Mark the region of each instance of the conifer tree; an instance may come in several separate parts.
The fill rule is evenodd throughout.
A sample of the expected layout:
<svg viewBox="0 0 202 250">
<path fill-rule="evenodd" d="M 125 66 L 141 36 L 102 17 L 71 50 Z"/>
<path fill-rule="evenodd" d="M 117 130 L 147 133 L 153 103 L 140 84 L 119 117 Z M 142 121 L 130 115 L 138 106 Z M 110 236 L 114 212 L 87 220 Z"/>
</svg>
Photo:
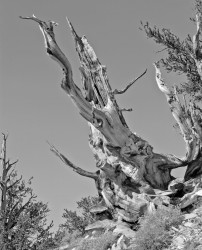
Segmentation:
<svg viewBox="0 0 202 250">
<path fill-rule="evenodd" d="M 50 247 L 54 246 L 54 242 L 52 238 L 52 234 L 50 231 L 54 223 L 47 224 L 47 216 L 49 212 L 48 205 L 36 200 L 37 196 L 33 192 L 31 185 L 32 178 L 29 179 L 27 183 L 23 180 L 22 175 L 20 178 L 15 168 L 17 161 L 11 162 L 9 158 L 7 158 L 7 136 L 3 133 L 3 141 L 1 151 L 1 165 L 2 167 L 0 177 L 0 192 L 1 196 L 0 213 L 0 250 L 23 250 L 28 249 L 32 250 L 47 249 Z"/>
</svg>

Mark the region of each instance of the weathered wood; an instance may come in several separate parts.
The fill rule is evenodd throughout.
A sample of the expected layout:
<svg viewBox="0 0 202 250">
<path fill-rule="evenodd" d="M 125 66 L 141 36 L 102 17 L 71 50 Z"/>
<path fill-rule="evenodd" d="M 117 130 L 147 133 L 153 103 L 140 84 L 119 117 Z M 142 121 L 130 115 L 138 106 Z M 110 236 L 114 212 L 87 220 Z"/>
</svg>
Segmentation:
<svg viewBox="0 0 202 250">
<path fill-rule="evenodd" d="M 31 17 L 22 17 L 20 18 L 33 20 L 38 23 L 44 36 L 46 50 L 49 56 L 58 62 L 62 69 L 64 76 L 61 86 L 77 107 L 81 116 L 87 120 L 90 128 L 90 146 L 95 157 L 98 170 L 96 173 L 90 173 L 82 169 L 77 167 L 53 147 L 50 149 L 66 164 L 70 166 L 73 170 L 82 175 L 94 179 L 100 196 L 109 208 L 114 210 L 114 214 L 126 221 L 131 222 L 135 222 L 141 215 L 154 209 L 153 198 L 160 195 L 161 191 L 167 190 L 169 185 L 174 178 L 170 175 L 172 169 L 184 166 L 188 166 L 185 178 L 187 180 L 202 173 L 202 167 L 201 142 L 202 138 L 201 115 L 201 109 L 192 103 L 186 108 L 182 105 L 178 96 L 176 88 L 172 90 L 167 87 L 161 76 L 160 68 L 158 63 L 154 64 L 156 71 L 156 79 L 159 89 L 165 94 L 172 113 L 179 126 L 185 142 L 187 151 L 186 157 L 181 159 L 172 155 L 168 155 L 158 154 L 153 151 L 153 147 L 145 140 L 130 130 L 122 114 L 123 109 L 119 108 L 115 98 L 115 94 L 123 93 L 138 79 L 147 72 L 145 71 L 143 74 L 121 91 L 115 90 L 113 91 L 110 85 L 105 66 L 101 64 L 94 51 L 84 35 L 83 37 L 78 36 L 71 22 L 67 19 L 75 44 L 76 50 L 79 55 L 82 90 L 74 83 L 72 70 L 70 62 L 60 49 L 56 42 L 53 27 L 56 22 L 44 22 L 34 16 Z M 200 64 L 199 41 L 200 29 L 199 21 L 197 21 L 197 33 L 194 39 L 194 48 L 199 72 L 201 71 Z M 174 191 L 166 191 L 163 195 L 169 195 L 174 193 Z"/>
</svg>

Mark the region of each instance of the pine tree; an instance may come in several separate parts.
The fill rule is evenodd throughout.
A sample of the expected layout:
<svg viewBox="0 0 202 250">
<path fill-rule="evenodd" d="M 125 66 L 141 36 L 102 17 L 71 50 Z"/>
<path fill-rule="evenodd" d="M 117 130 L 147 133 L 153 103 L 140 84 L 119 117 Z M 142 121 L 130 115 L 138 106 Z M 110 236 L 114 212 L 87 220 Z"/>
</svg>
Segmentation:
<svg viewBox="0 0 202 250">
<path fill-rule="evenodd" d="M 7 136 L 3 134 L 3 141 L 1 151 L 1 158 L 2 171 L 0 177 L 0 191 L 1 195 L 0 218 L 0 249 L 5 250 L 22 250 L 29 249 L 31 250 L 48 249 L 48 247 L 54 246 L 51 230 L 53 223 L 47 224 L 47 216 L 49 212 L 48 205 L 36 200 L 37 196 L 33 192 L 31 185 L 32 178 L 29 179 L 27 183 L 20 177 L 15 169 L 16 161 L 11 163 L 9 159 L 7 159 Z"/>
</svg>

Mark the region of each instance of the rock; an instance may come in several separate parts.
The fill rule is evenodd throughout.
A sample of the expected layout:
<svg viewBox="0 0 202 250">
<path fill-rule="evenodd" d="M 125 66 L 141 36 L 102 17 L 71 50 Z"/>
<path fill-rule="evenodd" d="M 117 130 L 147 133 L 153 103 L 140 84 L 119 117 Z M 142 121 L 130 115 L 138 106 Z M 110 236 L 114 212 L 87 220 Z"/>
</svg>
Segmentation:
<svg viewBox="0 0 202 250">
<path fill-rule="evenodd" d="M 128 247 L 125 243 L 125 238 L 123 234 L 121 237 L 120 235 L 120 237 L 117 241 L 117 243 L 114 243 L 111 248 L 111 250 L 127 250 L 128 248 Z"/>
<path fill-rule="evenodd" d="M 119 223 L 113 231 L 114 233 L 119 234 L 120 234 L 120 233 L 124 235 L 128 238 L 133 238 L 135 235 L 135 231 L 134 231 L 131 229 L 129 227 L 126 223 L 120 223 L 120 225 Z"/>
<path fill-rule="evenodd" d="M 185 214 L 184 216 L 184 220 L 189 220 L 194 218 L 198 216 L 197 215 L 196 213 L 191 213 L 189 214 Z"/>
<path fill-rule="evenodd" d="M 184 237 L 180 235 L 181 236 L 177 236 L 174 240 L 175 245 L 174 243 L 175 247 L 176 245 L 176 249 L 183 249 L 184 248 L 185 238 Z"/>
<path fill-rule="evenodd" d="M 186 207 L 195 203 L 196 203 L 196 206 L 198 202 L 198 206 L 200 205 L 201 207 L 202 199 L 202 189 L 198 189 L 198 185 L 197 184 L 192 192 L 185 195 L 181 198 L 181 208 L 186 208 Z"/>
<path fill-rule="evenodd" d="M 141 216 L 138 214 L 139 213 L 135 211 L 131 213 L 126 211 L 127 210 L 117 208 L 116 210 L 118 215 L 122 220 L 133 223 L 134 222 L 138 221 L 138 218 Z"/>
<path fill-rule="evenodd" d="M 90 212 L 94 214 L 99 213 L 101 213 L 106 211 L 109 209 L 107 207 L 100 204 L 93 206 L 90 208 Z"/>
<path fill-rule="evenodd" d="M 201 189 L 195 193 L 195 195 L 200 196 L 202 196 L 202 189 Z"/>
<path fill-rule="evenodd" d="M 116 226 L 117 225 L 114 221 L 106 219 L 105 220 L 97 221 L 89 225 L 85 228 L 85 231 L 89 231 L 93 230 L 92 231 L 96 229 L 104 230 L 108 230 Z"/>
<path fill-rule="evenodd" d="M 197 187 L 197 185 L 191 193 L 189 193 L 185 194 L 181 199 L 181 208 L 185 208 L 189 206 L 190 205 L 191 205 L 197 201 L 197 197 L 201 196 L 196 194 L 198 192 Z M 199 193 L 200 195 L 200 192 Z"/>
<path fill-rule="evenodd" d="M 100 204 L 98 204 L 94 206 L 93 205 L 90 209 L 90 212 L 95 216 L 97 220 L 112 219 L 111 213 L 108 211 L 108 207 L 107 206 L 102 204 L 101 202 Z"/>
<path fill-rule="evenodd" d="M 184 226 L 187 227 L 193 228 L 195 225 L 194 223 L 190 222 L 186 222 L 185 221 Z"/>
<path fill-rule="evenodd" d="M 183 197 L 183 199 L 181 201 L 181 209 L 188 207 L 190 205 L 191 205 L 197 201 L 197 197 L 195 196 L 190 196 L 188 197 Z"/>
</svg>

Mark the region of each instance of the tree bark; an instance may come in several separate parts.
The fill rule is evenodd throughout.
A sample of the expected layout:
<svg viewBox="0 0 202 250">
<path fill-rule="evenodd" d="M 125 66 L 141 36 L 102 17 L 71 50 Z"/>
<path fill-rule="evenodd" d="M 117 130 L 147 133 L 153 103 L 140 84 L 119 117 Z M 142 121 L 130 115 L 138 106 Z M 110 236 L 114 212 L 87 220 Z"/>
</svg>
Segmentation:
<svg viewBox="0 0 202 250">
<path fill-rule="evenodd" d="M 173 155 L 169 155 L 158 154 L 153 151 L 153 147 L 145 140 L 130 130 L 126 122 L 122 113 L 126 109 L 121 109 L 116 102 L 115 95 L 125 93 L 132 84 L 146 73 L 146 71 L 122 90 L 112 90 L 108 79 L 106 67 L 101 64 L 94 51 L 88 42 L 85 36 L 79 37 L 71 23 L 67 20 L 73 37 L 80 62 L 81 84 L 81 89 L 74 83 L 72 70 L 70 62 L 60 49 L 56 42 L 53 27 L 56 23 L 51 21 L 47 22 L 42 21 L 34 16 L 30 17 L 20 17 L 37 22 L 44 36 L 46 50 L 49 56 L 58 62 L 62 69 L 64 75 L 61 86 L 77 107 L 80 114 L 88 123 L 90 128 L 90 146 L 95 157 L 98 170 L 96 173 L 90 173 L 82 169 L 77 167 L 61 154 L 51 145 L 51 149 L 61 160 L 79 174 L 94 179 L 100 196 L 109 208 L 122 219 L 129 222 L 133 222 L 137 221 L 138 217 L 146 212 L 151 211 L 154 207 L 153 198 L 158 195 L 165 194 L 169 187 L 169 184 L 175 179 L 171 174 L 171 170 L 183 166 L 188 166 L 185 178 L 186 181 L 201 174 L 201 167 L 202 161 L 201 150 L 202 128 L 200 123 L 201 115 L 200 110 L 195 104 L 190 103 L 188 111 L 180 102 L 176 88 L 172 90 L 167 87 L 161 76 L 160 68 L 158 62 L 154 64 L 156 71 L 156 79 L 159 89 L 165 94 L 172 113 L 179 127 L 185 141 L 187 152 L 186 157 L 181 159 Z M 197 37 L 195 37 L 197 48 Z M 169 194 L 173 192 L 167 192 Z"/>
</svg>

